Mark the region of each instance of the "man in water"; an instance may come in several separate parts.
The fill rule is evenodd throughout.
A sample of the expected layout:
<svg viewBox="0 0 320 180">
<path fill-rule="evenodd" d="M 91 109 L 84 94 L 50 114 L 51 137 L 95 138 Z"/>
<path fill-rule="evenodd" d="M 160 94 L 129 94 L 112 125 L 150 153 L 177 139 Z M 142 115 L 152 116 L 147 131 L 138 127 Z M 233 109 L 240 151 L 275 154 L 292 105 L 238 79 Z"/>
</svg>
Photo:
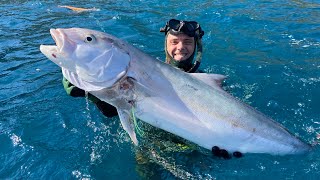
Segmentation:
<svg viewBox="0 0 320 180">
<path fill-rule="evenodd" d="M 201 40 L 204 33 L 200 26 L 197 22 L 193 21 L 183 21 L 172 19 L 166 23 L 165 27 L 161 28 L 160 31 L 165 33 L 165 46 L 166 60 L 165 62 L 186 72 L 190 73 L 199 72 L 198 68 L 200 64 L 202 56 L 202 44 Z M 90 94 L 88 94 L 88 97 L 106 117 L 113 117 L 118 115 L 116 108 L 109 104 L 97 98 Z M 75 97 L 85 97 L 85 91 L 77 87 L 72 84 L 65 78 L 63 78 L 63 85 L 68 95 Z M 196 59 L 193 61 L 195 55 L 196 53 Z"/>
</svg>

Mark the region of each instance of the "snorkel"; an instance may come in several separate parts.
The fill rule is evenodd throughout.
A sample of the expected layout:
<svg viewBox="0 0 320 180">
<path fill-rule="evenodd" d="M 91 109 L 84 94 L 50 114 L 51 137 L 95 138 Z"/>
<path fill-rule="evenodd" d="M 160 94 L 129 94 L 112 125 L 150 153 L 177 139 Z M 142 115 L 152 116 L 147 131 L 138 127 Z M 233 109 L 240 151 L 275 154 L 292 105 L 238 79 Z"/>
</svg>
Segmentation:
<svg viewBox="0 0 320 180">
<path fill-rule="evenodd" d="M 196 71 L 200 65 L 202 57 L 202 36 L 204 35 L 204 31 L 203 31 L 198 23 L 194 21 L 182 21 L 174 19 L 170 19 L 166 24 L 165 27 L 161 28 L 159 32 L 165 32 L 165 43 L 166 63 L 174 65 L 174 66 L 184 70 L 186 72 L 192 73 Z M 195 47 L 193 53 L 188 59 L 181 61 L 177 61 L 167 53 L 167 39 L 168 33 L 173 35 L 184 34 L 185 34 L 190 37 L 194 37 L 195 45 Z M 196 58 L 194 62 L 195 63 L 192 63 L 194 58 L 195 53 L 196 54 Z"/>
</svg>

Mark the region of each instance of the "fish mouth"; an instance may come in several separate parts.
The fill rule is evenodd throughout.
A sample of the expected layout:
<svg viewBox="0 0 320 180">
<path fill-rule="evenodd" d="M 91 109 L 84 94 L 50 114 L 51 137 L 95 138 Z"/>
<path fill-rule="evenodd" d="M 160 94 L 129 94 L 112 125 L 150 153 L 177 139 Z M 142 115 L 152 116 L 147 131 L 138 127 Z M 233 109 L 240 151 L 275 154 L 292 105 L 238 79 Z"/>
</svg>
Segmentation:
<svg viewBox="0 0 320 180">
<path fill-rule="evenodd" d="M 50 29 L 50 33 L 55 43 L 55 45 L 40 45 L 40 51 L 48 57 L 49 57 L 50 53 L 52 56 L 52 53 L 60 53 L 62 48 L 61 48 L 63 43 L 62 42 L 62 37 L 61 32 L 57 29 Z"/>
<path fill-rule="evenodd" d="M 52 58 L 56 59 L 58 57 L 65 57 L 72 53 L 76 45 L 75 46 L 75 42 L 71 41 L 67 36 L 63 30 L 64 29 L 50 29 L 50 33 L 55 43 L 55 45 L 41 45 L 40 47 L 40 51 L 44 54 L 50 59 L 52 60 Z"/>
<path fill-rule="evenodd" d="M 61 43 L 62 45 L 61 39 L 63 38 L 60 38 L 61 34 L 59 30 L 57 29 L 50 29 L 50 33 L 52 37 L 56 44 L 57 50 L 61 50 Z"/>
</svg>

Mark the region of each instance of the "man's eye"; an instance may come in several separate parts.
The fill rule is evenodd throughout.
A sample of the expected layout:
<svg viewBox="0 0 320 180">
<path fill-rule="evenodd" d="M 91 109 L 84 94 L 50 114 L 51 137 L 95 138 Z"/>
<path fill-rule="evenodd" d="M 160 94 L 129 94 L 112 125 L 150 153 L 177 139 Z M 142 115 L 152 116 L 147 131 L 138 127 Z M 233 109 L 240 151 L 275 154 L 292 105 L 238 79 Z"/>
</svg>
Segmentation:
<svg viewBox="0 0 320 180">
<path fill-rule="evenodd" d="M 97 41 L 96 40 L 95 36 L 91 34 L 92 35 L 87 35 L 85 39 L 85 42 L 90 43 Z"/>
<path fill-rule="evenodd" d="M 171 44 L 174 45 L 178 44 L 178 42 L 176 41 L 171 41 Z"/>
</svg>

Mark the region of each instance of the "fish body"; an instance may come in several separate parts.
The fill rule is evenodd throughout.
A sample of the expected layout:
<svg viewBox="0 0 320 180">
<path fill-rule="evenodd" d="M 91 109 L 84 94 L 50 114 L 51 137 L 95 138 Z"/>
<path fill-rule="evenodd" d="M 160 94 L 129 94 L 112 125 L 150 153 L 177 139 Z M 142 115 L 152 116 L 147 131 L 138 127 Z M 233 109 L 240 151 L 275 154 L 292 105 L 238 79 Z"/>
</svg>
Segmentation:
<svg viewBox="0 0 320 180">
<path fill-rule="evenodd" d="M 69 29 L 50 29 L 51 35 L 56 42 L 57 46 L 49 46 L 41 45 L 40 49 L 44 55 L 61 67 L 64 75 L 72 84 L 87 91 L 102 100 L 116 107 L 123 127 L 128 133 L 134 143 L 138 144 L 132 120 L 132 110 L 135 116 L 143 121 L 188 140 L 210 150 L 215 145 L 230 152 L 255 153 L 265 153 L 279 155 L 304 153 L 311 150 L 311 146 L 293 135 L 281 125 L 248 105 L 238 100 L 223 90 L 220 86 L 220 82 L 226 77 L 222 75 L 199 73 L 187 73 L 155 59 L 124 41 L 105 33 L 87 29 L 73 28 Z"/>
</svg>

